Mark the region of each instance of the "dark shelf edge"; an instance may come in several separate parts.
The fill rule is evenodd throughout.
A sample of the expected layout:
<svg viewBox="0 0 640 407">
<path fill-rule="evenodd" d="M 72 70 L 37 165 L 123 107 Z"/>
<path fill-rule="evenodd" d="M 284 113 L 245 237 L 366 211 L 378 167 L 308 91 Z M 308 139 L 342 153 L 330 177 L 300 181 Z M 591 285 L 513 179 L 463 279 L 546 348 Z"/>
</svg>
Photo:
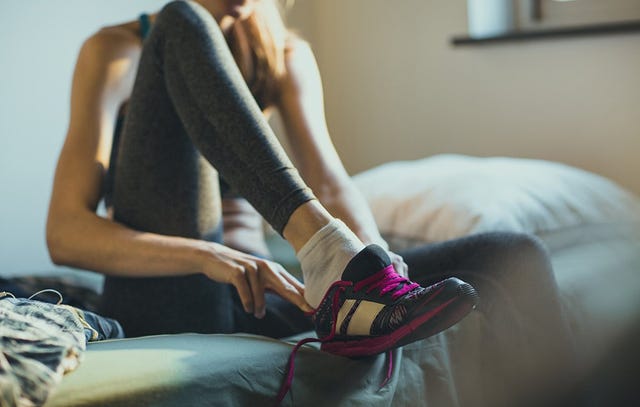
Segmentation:
<svg viewBox="0 0 640 407">
<path fill-rule="evenodd" d="M 629 22 L 600 24 L 572 27 L 523 31 L 494 36 L 479 38 L 475 38 L 467 36 L 456 36 L 451 39 L 451 43 L 455 46 L 479 45 L 506 42 L 526 41 L 549 38 L 554 38 L 575 37 L 602 34 L 611 34 L 640 32 L 640 21 L 633 21 Z"/>
</svg>

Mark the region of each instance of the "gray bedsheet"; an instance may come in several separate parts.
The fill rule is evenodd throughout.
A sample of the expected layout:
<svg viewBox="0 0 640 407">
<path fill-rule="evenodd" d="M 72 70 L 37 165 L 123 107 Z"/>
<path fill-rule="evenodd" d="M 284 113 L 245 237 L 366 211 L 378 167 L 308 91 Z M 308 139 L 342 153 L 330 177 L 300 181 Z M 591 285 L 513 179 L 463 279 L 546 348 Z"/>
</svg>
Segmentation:
<svg viewBox="0 0 640 407">
<path fill-rule="evenodd" d="M 282 381 L 288 356 L 296 337 L 287 342 L 249 335 L 207 335 L 183 334 L 120 340 L 91 344 L 79 369 L 64 378 L 46 406 L 164 406 L 271 405 Z M 282 405 L 317 406 L 473 406 L 522 405 L 521 400 L 510 399 L 511 389 L 483 356 L 491 338 L 482 315 L 474 311 L 464 321 L 442 333 L 394 352 L 394 369 L 391 381 L 385 387 L 379 388 L 386 375 L 387 360 L 384 355 L 362 360 L 352 360 L 320 352 L 316 346 L 305 346 L 297 356 L 294 386 Z M 640 321 L 640 239 L 621 230 L 578 229 L 542 236 L 549 246 L 558 281 L 576 338 L 576 346 L 585 376 L 607 356 L 617 339 L 625 335 L 629 327 Z"/>
<path fill-rule="evenodd" d="M 287 343 L 262 337 L 238 334 L 232 335 L 212 335 L 182 334 L 110 341 L 90 345 L 82 365 L 74 374 L 67 376 L 46 406 L 193 406 L 216 405 L 271 405 L 280 385 L 291 346 Z M 310 346 L 301 350 L 298 356 L 294 386 L 283 405 L 389 405 L 393 394 L 391 386 L 378 390 L 385 375 L 385 356 L 364 360 L 352 360 L 325 354 Z"/>
</svg>

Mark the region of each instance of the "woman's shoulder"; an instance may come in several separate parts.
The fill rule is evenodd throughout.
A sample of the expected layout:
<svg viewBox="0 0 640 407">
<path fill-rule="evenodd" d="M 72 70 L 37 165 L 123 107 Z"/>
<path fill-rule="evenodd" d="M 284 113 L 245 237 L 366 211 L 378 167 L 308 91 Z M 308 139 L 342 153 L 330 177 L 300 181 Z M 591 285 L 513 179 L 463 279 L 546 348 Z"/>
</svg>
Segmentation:
<svg viewBox="0 0 640 407">
<path fill-rule="evenodd" d="M 141 39 L 136 35 L 136 22 L 122 24 L 110 26 L 101 28 L 85 40 L 80 50 L 76 64 L 74 78 L 78 78 L 83 87 L 107 90 L 124 101 L 130 94 L 142 47 Z"/>
<path fill-rule="evenodd" d="M 316 59 L 311 46 L 309 42 L 297 36 L 288 40 L 285 55 L 285 71 L 282 80 L 284 88 L 291 87 L 297 88 L 301 80 L 317 70 L 317 66 Z"/>
<path fill-rule="evenodd" d="M 285 76 L 298 73 L 301 71 L 303 72 L 311 66 L 315 65 L 315 56 L 309 42 L 297 36 L 293 36 L 287 40 L 285 51 Z"/>
<path fill-rule="evenodd" d="M 85 40 L 82 47 L 83 51 L 88 52 L 100 58 L 122 57 L 122 53 L 129 53 L 133 51 L 139 51 L 141 48 L 141 39 L 139 33 L 140 28 L 138 20 L 125 23 L 103 27 L 95 32 Z"/>
<path fill-rule="evenodd" d="M 312 53 L 311 46 L 309 42 L 294 33 L 290 33 L 287 38 L 285 45 L 285 58 L 289 59 L 293 57 L 299 57 L 299 54 L 304 53 Z"/>
</svg>

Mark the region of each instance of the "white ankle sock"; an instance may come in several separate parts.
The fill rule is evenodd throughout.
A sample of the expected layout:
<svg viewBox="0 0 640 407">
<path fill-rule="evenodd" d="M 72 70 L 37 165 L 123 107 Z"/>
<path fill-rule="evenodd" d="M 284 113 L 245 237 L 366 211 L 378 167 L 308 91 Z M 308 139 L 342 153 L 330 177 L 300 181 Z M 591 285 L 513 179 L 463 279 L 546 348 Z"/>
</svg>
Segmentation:
<svg viewBox="0 0 640 407">
<path fill-rule="evenodd" d="M 305 286 L 305 299 L 313 308 L 317 308 L 326 292 L 332 283 L 339 280 L 348 262 L 365 247 L 358 237 L 340 220 L 334 219 L 314 234 L 296 254 L 301 265 Z"/>
</svg>

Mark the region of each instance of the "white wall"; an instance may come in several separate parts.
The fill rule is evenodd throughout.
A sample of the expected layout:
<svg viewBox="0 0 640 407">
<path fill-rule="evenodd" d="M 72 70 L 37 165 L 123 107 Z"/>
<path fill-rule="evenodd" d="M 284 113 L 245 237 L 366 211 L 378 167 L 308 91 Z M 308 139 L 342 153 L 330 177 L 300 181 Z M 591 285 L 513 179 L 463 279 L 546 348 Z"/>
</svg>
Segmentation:
<svg viewBox="0 0 640 407">
<path fill-rule="evenodd" d="M 312 29 L 311 38 L 324 80 L 328 122 L 334 140 L 349 170 L 356 172 L 390 160 L 413 159 L 445 152 L 485 156 L 502 155 L 549 159 L 563 162 L 605 175 L 640 194 L 640 34 L 606 35 L 567 39 L 556 39 L 476 47 L 451 47 L 448 42 L 452 35 L 466 32 L 466 1 L 444 0 L 298 0 L 314 10 L 305 14 Z"/>
<path fill-rule="evenodd" d="M 640 34 L 544 41 L 473 48 L 453 48 L 448 45 L 450 35 L 466 31 L 465 2 L 444 0 L 298 0 L 290 19 L 314 45 L 325 82 L 327 113 L 334 140 L 351 173 L 391 160 L 416 158 L 444 152 L 484 155 L 505 155 L 551 159 L 576 165 L 605 175 L 640 193 L 640 51 Z M 99 26 L 134 18 L 141 10 L 153 11 L 163 3 L 158 0 L 28 0 L 0 2 L 0 227 L 0 275 L 54 270 L 46 254 L 44 226 L 55 161 L 66 131 L 71 74 L 80 42 Z"/>
<path fill-rule="evenodd" d="M 37 272 L 53 270 L 46 251 L 44 232 L 46 214 L 55 163 L 65 135 L 69 110 L 68 106 L 72 72 L 79 47 L 84 39 L 103 25 L 134 19 L 142 11 L 153 11 L 163 3 L 157 0 L 19 0 L 21 1 L 0 1 L 0 275 L 8 275 L 19 272 Z"/>
</svg>

